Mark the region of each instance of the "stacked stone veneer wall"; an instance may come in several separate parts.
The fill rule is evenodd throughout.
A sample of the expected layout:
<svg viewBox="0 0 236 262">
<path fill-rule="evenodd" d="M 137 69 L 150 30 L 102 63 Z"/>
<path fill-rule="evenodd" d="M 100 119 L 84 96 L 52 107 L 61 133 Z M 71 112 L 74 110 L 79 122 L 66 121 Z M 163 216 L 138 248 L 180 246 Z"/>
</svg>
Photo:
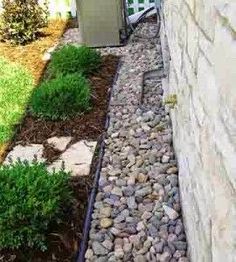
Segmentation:
<svg viewBox="0 0 236 262">
<path fill-rule="evenodd" d="M 203 262 L 207 261 L 228 262 L 236 261 L 236 0 L 164 0 L 162 4 L 162 16 L 163 20 L 161 33 L 165 68 L 168 77 L 163 81 L 165 96 L 172 94 L 177 94 L 177 104 L 171 113 L 173 125 L 174 143 L 179 165 L 181 195 L 190 253 L 193 262 Z"/>
</svg>

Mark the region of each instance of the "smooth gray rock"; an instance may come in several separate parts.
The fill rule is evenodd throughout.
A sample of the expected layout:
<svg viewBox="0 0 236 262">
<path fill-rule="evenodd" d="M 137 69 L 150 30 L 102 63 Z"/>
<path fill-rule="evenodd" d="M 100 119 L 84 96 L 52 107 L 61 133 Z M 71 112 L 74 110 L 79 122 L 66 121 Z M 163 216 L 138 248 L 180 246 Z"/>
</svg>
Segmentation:
<svg viewBox="0 0 236 262">
<path fill-rule="evenodd" d="M 93 252 L 97 255 L 107 255 L 109 252 L 109 250 L 105 248 L 102 244 L 96 241 L 94 241 L 93 243 L 92 241 L 92 246 Z"/>
<path fill-rule="evenodd" d="M 146 256 L 140 255 L 139 255 L 134 258 L 134 262 L 146 262 L 147 261 L 145 257 Z"/>
<path fill-rule="evenodd" d="M 174 241 L 173 244 L 176 248 L 178 250 L 187 250 L 187 243 L 183 241 Z"/>
<path fill-rule="evenodd" d="M 138 190 L 135 192 L 135 196 L 139 197 L 143 197 L 151 193 L 152 191 L 151 187 L 149 186 L 147 186 L 143 188 Z"/>
<path fill-rule="evenodd" d="M 178 218 L 179 216 L 179 214 L 172 208 L 166 205 L 163 205 L 163 208 L 165 212 L 168 216 L 170 219 L 174 220 Z"/>
</svg>

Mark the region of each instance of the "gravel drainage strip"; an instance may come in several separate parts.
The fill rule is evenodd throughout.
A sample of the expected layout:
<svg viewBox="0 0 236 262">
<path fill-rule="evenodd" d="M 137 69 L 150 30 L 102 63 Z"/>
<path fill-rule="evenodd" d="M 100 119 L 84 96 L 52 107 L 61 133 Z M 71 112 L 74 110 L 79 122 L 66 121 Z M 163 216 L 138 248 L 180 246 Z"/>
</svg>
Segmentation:
<svg viewBox="0 0 236 262">
<path fill-rule="evenodd" d="M 178 182 L 178 174 L 177 163 L 172 145 L 172 133 L 170 117 L 168 112 L 163 103 L 163 92 L 161 84 L 161 75 L 155 74 L 144 78 L 144 73 L 151 70 L 161 71 L 162 67 L 162 61 L 160 41 L 158 38 L 148 39 L 143 39 L 135 35 L 143 35 L 147 32 L 155 32 L 156 25 L 149 23 L 142 23 L 136 29 L 127 46 L 119 48 L 107 48 L 101 51 L 106 54 L 122 55 L 122 62 L 116 83 L 114 84 L 109 111 L 109 125 L 105 142 L 105 153 L 103 159 L 98 188 L 94 207 L 89 235 L 88 247 L 85 256 L 86 262 L 99 261 L 127 261 L 143 262 L 147 261 L 174 262 L 187 262 L 187 245 L 182 218 Z"/>
</svg>

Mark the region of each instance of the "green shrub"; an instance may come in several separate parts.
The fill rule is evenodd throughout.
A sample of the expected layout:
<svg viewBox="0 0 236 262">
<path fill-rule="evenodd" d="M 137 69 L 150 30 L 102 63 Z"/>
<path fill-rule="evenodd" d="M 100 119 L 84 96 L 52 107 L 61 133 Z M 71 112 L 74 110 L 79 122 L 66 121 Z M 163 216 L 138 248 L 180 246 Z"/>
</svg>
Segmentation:
<svg viewBox="0 0 236 262">
<path fill-rule="evenodd" d="M 15 44 L 23 44 L 32 41 L 36 39 L 41 28 L 47 24 L 47 8 L 44 8 L 39 5 L 37 0 L 3 0 L 3 12 L 1 16 L 0 33 L 1 39 L 5 41 L 9 41 Z"/>
<path fill-rule="evenodd" d="M 72 193 L 69 183 L 69 174 L 62 171 L 49 174 L 44 164 L 34 163 L 30 165 L 27 163 L 18 162 L 9 166 L 1 166 L 0 171 L 0 249 L 8 248 L 6 249 L 31 248 L 36 248 L 43 251 L 47 249 L 47 237 L 50 226 L 60 222 L 59 220 L 63 215 L 63 208 L 68 207 L 68 204 L 71 203 Z"/>
<path fill-rule="evenodd" d="M 0 57 L 0 145 L 4 143 L 9 141 L 14 133 L 15 126 L 19 123 L 22 118 L 24 114 L 27 103 L 31 95 L 31 93 L 34 87 L 33 83 L 33 79 L 30 73 L 29 73 L 21 66 L 14 63 L 11 63 Z"/>
<path fill-rule="evenodd" d="M 95 50 L 85 46 L 64 45 L 61 49 L 59 49 L 52 54 L 52 60 L 49 65 L 49 72 L 54 76 L 59 75 L 57 74 L 62 74 L 64 75 L 74 73 L 81 73 L 85 75 L 92 73 L 98 69 L 101 64 L 101 55 Z"/>
<path fill-rule="evenodd" d="M 31 111 L 33 115 L 46 119 L 55 120 L 63 120 L 69 117 L 85 111 L 89 109 L 90 99 L 90 87 L 86 79 L 82 75 L 78 74 L 70 74 L 72 75 L 59 76 L 55 79 L 49 80 L 43 83 L 34 91 L 31 102 Z"/>
</svg>

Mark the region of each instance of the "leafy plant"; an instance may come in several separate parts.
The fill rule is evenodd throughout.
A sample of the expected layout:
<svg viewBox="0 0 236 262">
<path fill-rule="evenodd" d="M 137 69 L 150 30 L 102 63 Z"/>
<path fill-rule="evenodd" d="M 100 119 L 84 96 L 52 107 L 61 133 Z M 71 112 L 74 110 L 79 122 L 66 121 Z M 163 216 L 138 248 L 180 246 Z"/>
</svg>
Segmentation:
<svg viewBox="0 0 236 262">
<path fill-rule="evenodd" d="M 44 164 L 35 163 L 31 164 L 20 162 L 7 166 L 1 166 L 0 171 L 0 249 L 18 249 L 22 247 L 27 248 L 36 248 L 44 251 L 47 247 L 46 241 L 49 228 L 52 224 L 59 223 L 59 219 L 63 213 L 63 207 L 68 205 L 68 204 L 72 198 L 72 192 L 69 186 L 69 174 L 62 171 L 49 174 Z"/>
<path fill-rule="evenodd" d="M 3 0 L 3 12 L 1 16 L 0 33 L 1 39 L 5 41 L 9 41 L 15 44 L 23 44 L 32 41 L 36 39 L 41 28 L 43 28 L 47 23 L 47 18 L 48 12 L 46 6 L 45 8 L 40 5 L 37 0 Z"/>
<path fill-rule="evenodd" d="M 45 119 L 56 120 L 63 120 L 69 117 L 85 111 L 89 109 L 91 92 L 90 87 L 87 80 L 83 76 L 79 74 L 72 74 L 65 76 L 61 75 L 54 79 L 44 82 L 37 88 L 35 90 L 33 94 L 30 109 L 33 115 L 41 117 Z"/>
<path fill-rule="evenodd" d="M 11 63 L 0 57 L 0 145 L 10 140 L 14 132 L 14 126 L 19 123 L 25 111 L 25 108 L 31 94 L 31 92 L 34 86 L 32 76 L 21 66 L 14 63 Z"/>
<path fill-rule="evenodd" d="M 167 96 L 164 102 L 165 104 L 171 106 L 169 107 L 173 109 L 177 104 L 177 95 L 175 94 L 171 94 Z"/>
<path fill-rule="evenodd" d="M 92 73 L 98 69 L 101 64 L 101 57 L 100 53 L 95 50 L 85 46 L 64 45 L 61 49 L 59 49 L 52 54 L 52 60 L 50 64 L 49 65 L 49 72 L 54 76 L 59 75 L 57 74 L 62 74 L 64 75 L 74 73 L 81 73 L 85 75 Z"/>
</svg>

